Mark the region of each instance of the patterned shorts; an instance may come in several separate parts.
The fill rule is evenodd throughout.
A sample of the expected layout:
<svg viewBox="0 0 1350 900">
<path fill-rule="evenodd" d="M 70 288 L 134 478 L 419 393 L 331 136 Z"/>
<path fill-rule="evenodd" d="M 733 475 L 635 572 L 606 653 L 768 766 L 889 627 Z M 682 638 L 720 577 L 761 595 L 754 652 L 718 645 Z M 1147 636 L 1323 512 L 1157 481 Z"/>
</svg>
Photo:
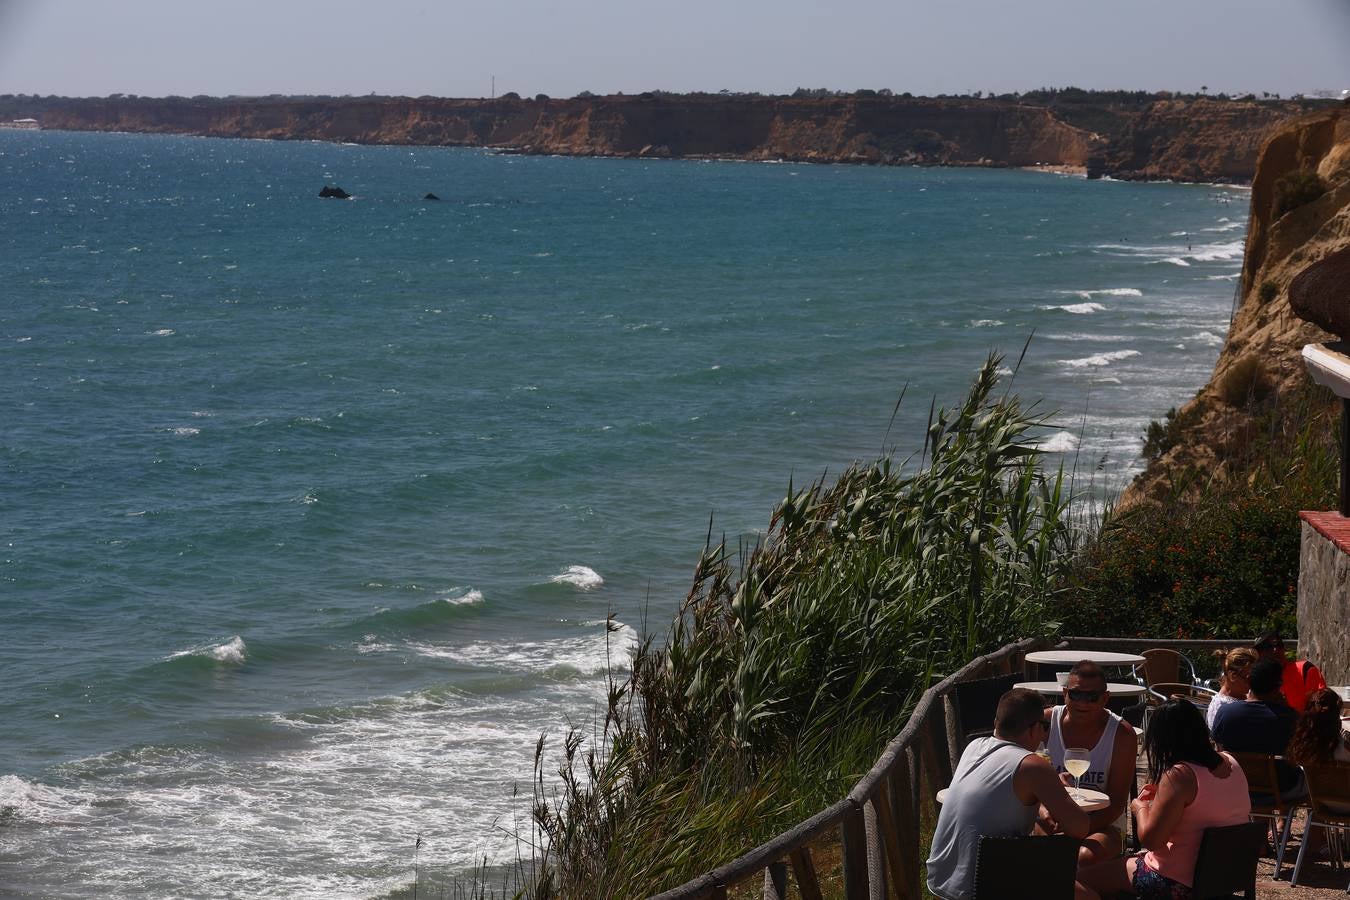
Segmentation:
<svg viewBox="0 0 1350 900">
<path fill-rule="evenodd" d="M 1139 854 L 1135 857 L 1137 864 L 1133 871 L 1132 883 L 1136 900 L 1192 900 L 1193 893 L 1191 888 L 1166 877 L 1147 865 L 1143 854 Z"/>
</svg>

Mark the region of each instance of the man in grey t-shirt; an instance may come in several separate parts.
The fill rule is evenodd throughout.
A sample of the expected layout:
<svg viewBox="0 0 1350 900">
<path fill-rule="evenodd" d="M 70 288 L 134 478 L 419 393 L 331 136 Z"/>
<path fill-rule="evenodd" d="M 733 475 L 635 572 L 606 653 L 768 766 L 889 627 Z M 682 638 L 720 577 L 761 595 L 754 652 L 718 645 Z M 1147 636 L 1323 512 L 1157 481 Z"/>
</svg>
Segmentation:
<svg viewBox="0 0 1350 900">
<path fill-rule="evenodd" d="M 1088 835 L 1089 817 L 1070 798 L 1051 764 L 1034 752 L 1046 733 L 1041 695 L 1025 689 L 1013 689 L 1002 696 L 997 707 L 994 736 L 974 739 L 963 752 L 946 795 L 935 830 L 927 867 L 929 891 L 943 900 L 967 900 L 972 896 L 978 846 L 981 837 L 1029 835 L 1041 805 L 1058 824 L 1060 831 L 1080 839 Z"/>
</svg>

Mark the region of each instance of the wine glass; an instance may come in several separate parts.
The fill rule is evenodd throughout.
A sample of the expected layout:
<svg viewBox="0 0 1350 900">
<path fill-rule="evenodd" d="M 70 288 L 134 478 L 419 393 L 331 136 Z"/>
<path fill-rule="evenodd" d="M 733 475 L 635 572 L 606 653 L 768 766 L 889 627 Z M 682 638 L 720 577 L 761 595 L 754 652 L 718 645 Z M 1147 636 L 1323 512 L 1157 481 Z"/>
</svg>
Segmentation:
<svg viewBox="0 0 1350 900">
<path fill-rule="evenodd" d="M 1075 779 L 1075 786 L 1071 794 L 1076 803 L 1082 800 L 1080 779 L 1088 770 L 1090 765 L 1091 751 L 1087 749 L 1077 748 L 1066 748 L 1064 756 L 1064 767 Z"/>
</svg>

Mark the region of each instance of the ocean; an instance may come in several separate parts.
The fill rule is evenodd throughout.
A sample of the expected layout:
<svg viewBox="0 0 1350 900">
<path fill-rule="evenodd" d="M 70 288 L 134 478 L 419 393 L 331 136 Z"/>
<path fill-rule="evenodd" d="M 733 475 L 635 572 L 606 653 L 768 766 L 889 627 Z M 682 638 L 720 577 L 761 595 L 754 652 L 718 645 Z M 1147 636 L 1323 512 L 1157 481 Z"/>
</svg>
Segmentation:
<svg viewBox="0 0 1350 900">
<path fill-rule="evenodd" d="M 591 721 L 609 659 L 618 663 L 641 631 L 663 635 L 707 535 L 754 541 L 787 489 L 860 460 L 918 450 L 931 402 L 956 404 L 990 351 L 1011 368 L 1031 338 L 1012 388 L 1055 420 L 1042 436 L 1048 464 L 1076 468 L 1080 490 L 1109 493 L 1139 470 L 1142 427 L 1192 395 L 1209 375 L 1229 324 L 1247 220 L 1246 191 L 1201 185 L 1115 183 L 1035 172 L 533 157 L 467 150 L 9 130 L 0 134 L 0 895 L 66 896 L 377 897 L 411 883 L 415 866 L 445 873 L 514 858 L 513 832 L 526 826 L 535 740 Z M 341 184 L 354 200 L 319 200 L 323 184 Z"/>
</svg>

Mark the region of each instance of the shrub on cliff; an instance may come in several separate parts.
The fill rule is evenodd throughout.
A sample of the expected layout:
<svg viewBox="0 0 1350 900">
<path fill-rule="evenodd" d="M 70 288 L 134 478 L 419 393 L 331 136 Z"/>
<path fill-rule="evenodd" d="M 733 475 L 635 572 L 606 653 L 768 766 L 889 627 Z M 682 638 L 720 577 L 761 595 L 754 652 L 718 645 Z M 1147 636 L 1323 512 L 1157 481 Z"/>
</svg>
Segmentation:
<svg viewBox="0 0 1350 900">
<path fill-rule="evenodd" d="M 1180 441 L 1185 432 L 1196 424 L 1201 416 L 1198 406 L 1179 414 L 1176 407 L 1168 409 L 1163 422 L 1153 420 L 1146 426 L 1141 454 L 1147 460 L 1155 460 L 1163 455 Z"/>
<path fill-rule="evenodd" d="M 1308 389 L 1285 399 L 1283 410 L 1267 409 L 1247 432 L 1251 441 L 1227 461 L 1232 470 L 1226 479 L 1207 478 L 1210 473 L 1188 473 L 1179 480 L 1204 482 L 1195 494 L 1179 483 L 1173 496 L 1156 505 L 1142 504 L 1111 517 L 1078 557 L 1070 588 L 1059 611 L 1065 633 L 1190 638 L 1249 637 L 1271 626 L 1294 632 L 1301 527 L 1298 510 L 1330 508 L 1335 501 L 1339 457 L 1334 415 L 1321 389 Z"/>
<path fill-rule="evenodd" d="M 1315 172 L 1303 171 L 1297 171 L 1284 174 L 1277 180 L 1274 188 L 1275 198 L 1275 218 L 1279 218 L 1287 213 L 1319 198 L 1326 192 L 1327 186 Z"/>
</svg>

